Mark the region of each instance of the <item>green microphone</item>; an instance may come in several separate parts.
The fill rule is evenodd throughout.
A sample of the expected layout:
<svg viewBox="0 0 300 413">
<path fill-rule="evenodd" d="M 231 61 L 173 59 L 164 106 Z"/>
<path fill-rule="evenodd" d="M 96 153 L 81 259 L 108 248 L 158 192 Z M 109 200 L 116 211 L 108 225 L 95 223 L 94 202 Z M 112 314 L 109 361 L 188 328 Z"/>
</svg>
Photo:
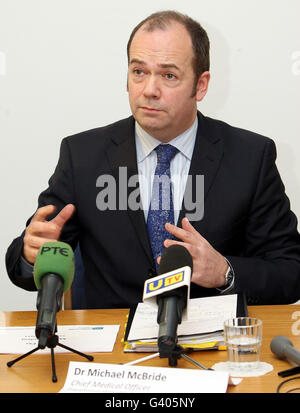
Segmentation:
<svg viewBox="0 0 300 413">
<path fill-rule="evenodd" d="M 69 244 L 62 242 L 54 241 L 56 242 L 48 242 L 42 245 L 39 250 L 34 265 L 34 281 L 38 291 L 37 303 L 36 305 L 38 310 L 36 328 L 35 332 L 36 336 L 39 340 L 39 348 L 45 348 L 47 344 L 48 338 L 54 335 L 56 330 L 56 314 L 59 310 L 61 306 L 61 301 L 63 293 L 69 289 L 73 281 L 75 268 L 73 251 Z"/>
</svg>

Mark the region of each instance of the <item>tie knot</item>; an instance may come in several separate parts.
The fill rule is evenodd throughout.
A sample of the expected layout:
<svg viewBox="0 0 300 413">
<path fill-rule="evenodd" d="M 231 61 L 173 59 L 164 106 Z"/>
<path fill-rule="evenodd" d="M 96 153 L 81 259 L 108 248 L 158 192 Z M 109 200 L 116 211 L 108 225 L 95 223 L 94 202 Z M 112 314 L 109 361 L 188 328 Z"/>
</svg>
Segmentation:
<svg viewBox="0 0 300 413">
<path fill-rule="evenodd" d="M 157 153 L 157 157 L 158 163 L 163 163 L 170 164 L 170 163 L 172 159 L 178 151 L 179 150 L 175 147 L 169 144 L 159 144 L 155 149 L 155 150 Z"/>
</svg>

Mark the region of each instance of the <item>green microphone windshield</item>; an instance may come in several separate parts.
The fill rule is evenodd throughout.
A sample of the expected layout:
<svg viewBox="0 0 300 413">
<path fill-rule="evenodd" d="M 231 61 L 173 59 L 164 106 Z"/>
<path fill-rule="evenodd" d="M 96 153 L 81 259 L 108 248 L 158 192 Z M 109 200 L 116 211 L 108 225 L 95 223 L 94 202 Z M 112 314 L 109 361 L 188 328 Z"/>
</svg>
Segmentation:
<svg viewBox="0 0 300 413">
<path fill-rule="evenodd" d="M 34 281 L 38 290 L 41 286 L 40 282 L 43 275 L 51 273 L 59 275 L 63 279 L 64 283 L 64 293 L 68 290 L 71 285 L 73 281 L 75 268 L 74 259 L 74 255 L 71 246 L 63 242 L 54 241 L 56 242 L 47 242 L 42 245 L 39 250 L 35 261 L 34 268 Z"/>
</svg>

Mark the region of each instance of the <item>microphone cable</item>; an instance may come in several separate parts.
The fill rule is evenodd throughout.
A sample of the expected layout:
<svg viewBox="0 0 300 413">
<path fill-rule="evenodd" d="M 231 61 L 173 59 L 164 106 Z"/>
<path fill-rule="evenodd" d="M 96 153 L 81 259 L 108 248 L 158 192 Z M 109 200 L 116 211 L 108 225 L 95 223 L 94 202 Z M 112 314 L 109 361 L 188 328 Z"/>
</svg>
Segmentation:
<svg viewBox="0 0 300 413">
<path fill-rule="evenodd" d="M 294 377 L 287 379 L 282 382 L 277 386 L 276 393 L 292 393 L 296 391 L 300 391 L 300 386 L 298 387 L 293 388 L 288 390 L 284 392 L 281 392 L 280 389 L 288 382 L 294 381 L 295 380 L 300 379 L 300 376 L 295 376 L 297 377 Z"/>
</svg>

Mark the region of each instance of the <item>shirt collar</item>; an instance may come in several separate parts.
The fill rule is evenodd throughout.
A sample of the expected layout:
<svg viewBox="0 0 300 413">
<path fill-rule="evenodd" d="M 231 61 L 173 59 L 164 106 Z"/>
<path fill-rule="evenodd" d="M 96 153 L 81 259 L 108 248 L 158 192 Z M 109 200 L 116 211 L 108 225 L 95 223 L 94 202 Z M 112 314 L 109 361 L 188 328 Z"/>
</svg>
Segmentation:
<svg viewBox="0 0 300 413">
<path fill-rule="evenodd" d="M 135 125 L 135 133 L 137 153 L 137 159 L 138 163 L 143 161 L 161 142 L 149 134 L 141 128 L 141 127 L 136 120 Z M 191 161 L 192 156 L 195 142 L 198 125 L 198 120 L 197 116 L 190 128 L 185 131 L 172 140 L 170 143 L 174 146 L 186 157 Z"/>
</svg>

